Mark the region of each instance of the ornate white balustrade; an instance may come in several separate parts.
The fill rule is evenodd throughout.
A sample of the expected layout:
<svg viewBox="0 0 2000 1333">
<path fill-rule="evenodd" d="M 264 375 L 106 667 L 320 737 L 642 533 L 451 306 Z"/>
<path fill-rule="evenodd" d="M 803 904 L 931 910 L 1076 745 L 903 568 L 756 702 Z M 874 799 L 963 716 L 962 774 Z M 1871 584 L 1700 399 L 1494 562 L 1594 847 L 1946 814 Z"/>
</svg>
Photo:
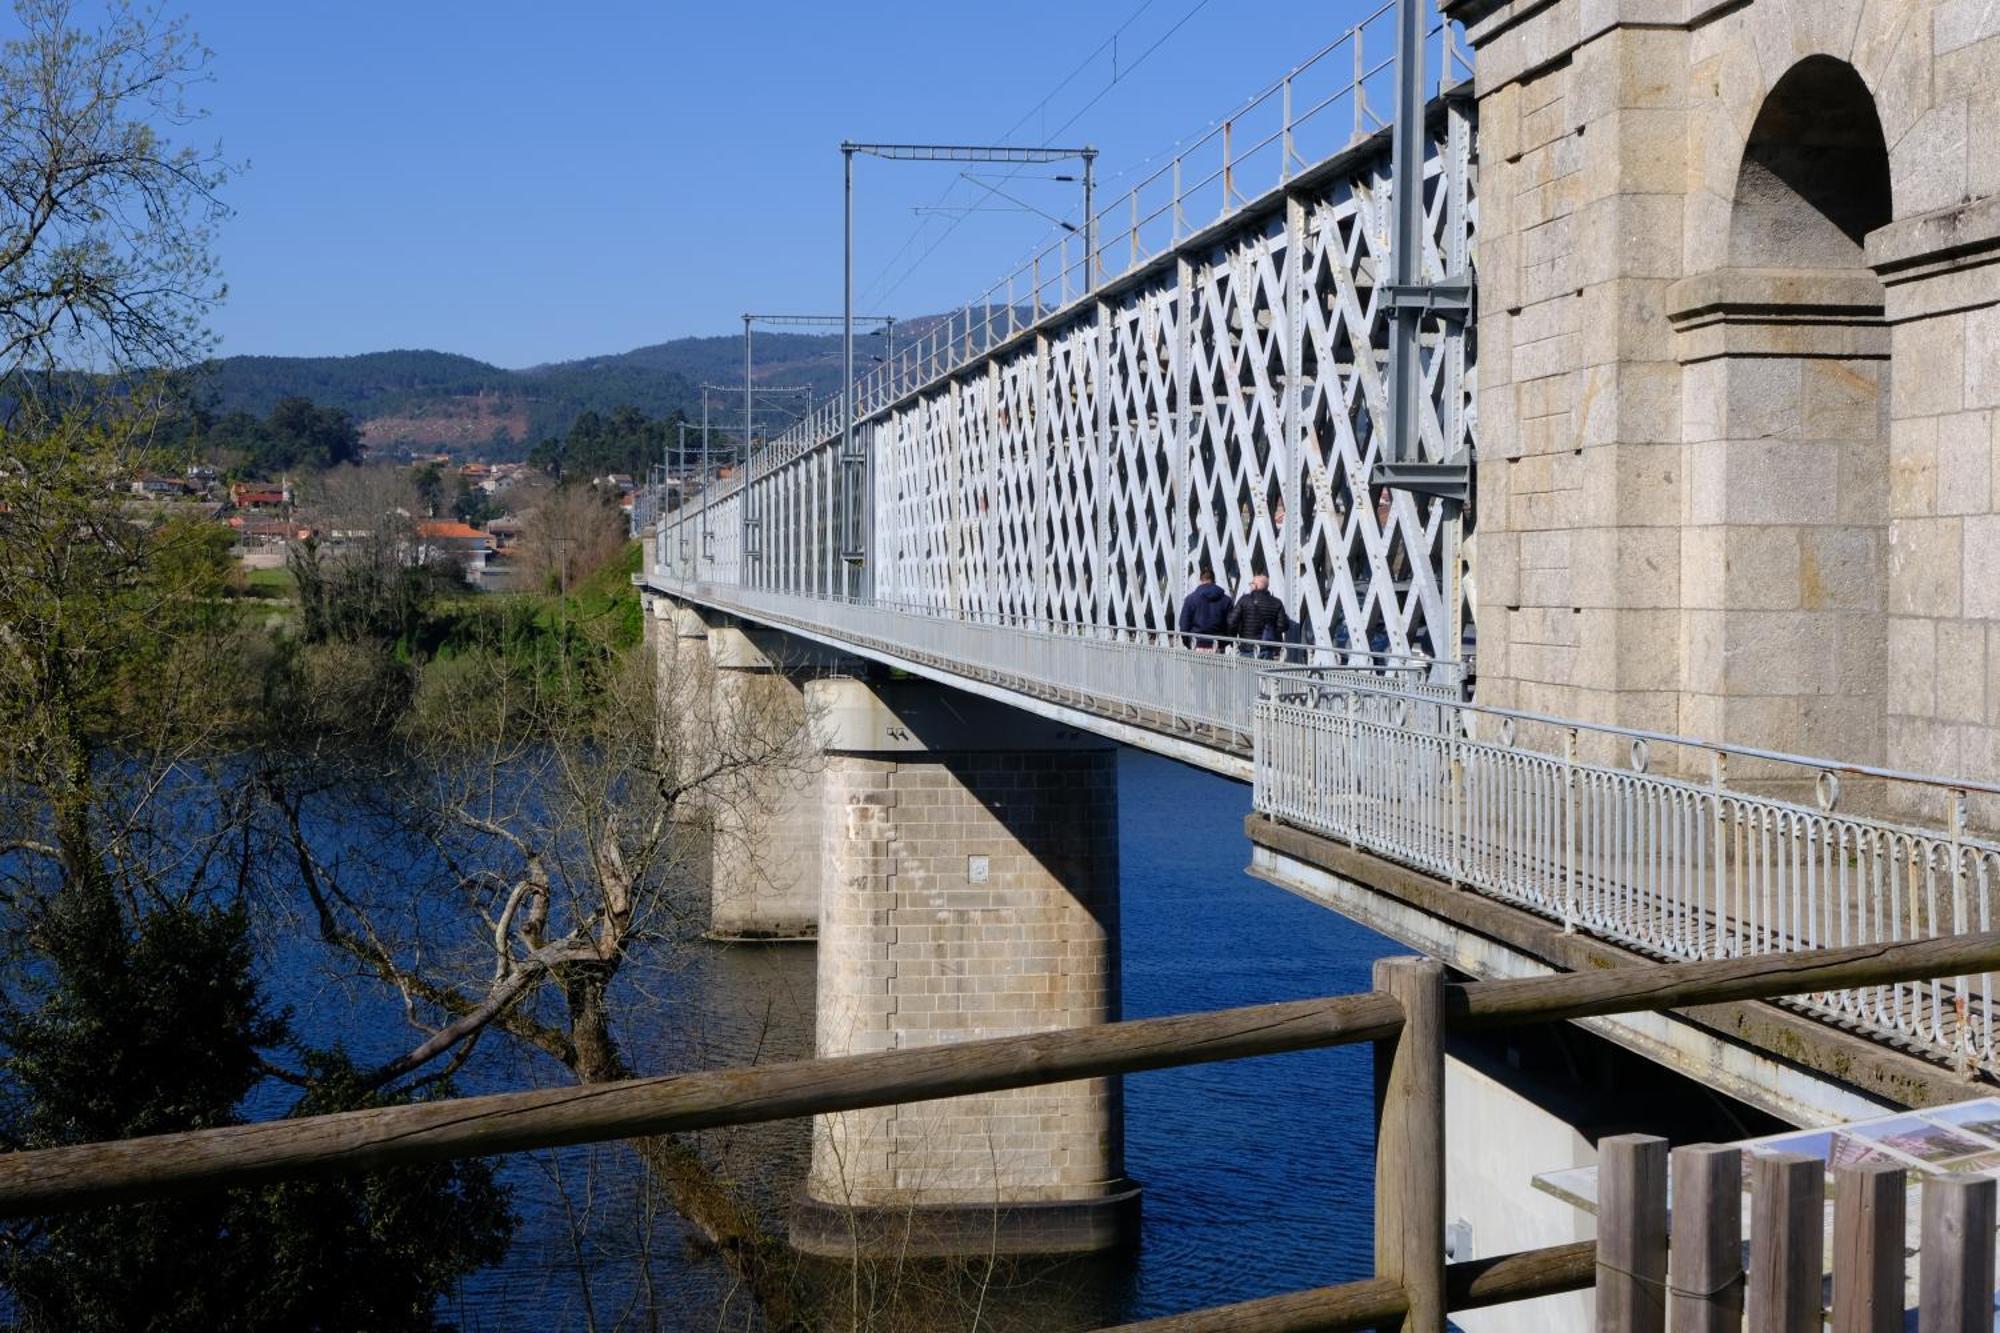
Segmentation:
<svg viewBox="0 0 2000 1333">
<path fill-rule="evenodd" d="M 1277 820 L 1336 838 L 1660 959 L 1691 960 L 1911 940 L 1993 928 L 2000 845 L 1967 835 L 1963 811 L 1971 784 L 1477 706 L 1435 690 L 1417 694 L 1347 673 L 1278 669 L 1262 676 L 1256 715 L 1256 807 Z M 1958 1067 L 2000 1071 L 1989 975 L 1803 996 L 1799 1008 Z M 1842 809 L 1860 788 L 1910 788 L 1940 812 L 1939 828 L 1916 827 Z M 1813 793 L 1808 801 L 1783 800 L 1771 792 Z"/>
</svg>

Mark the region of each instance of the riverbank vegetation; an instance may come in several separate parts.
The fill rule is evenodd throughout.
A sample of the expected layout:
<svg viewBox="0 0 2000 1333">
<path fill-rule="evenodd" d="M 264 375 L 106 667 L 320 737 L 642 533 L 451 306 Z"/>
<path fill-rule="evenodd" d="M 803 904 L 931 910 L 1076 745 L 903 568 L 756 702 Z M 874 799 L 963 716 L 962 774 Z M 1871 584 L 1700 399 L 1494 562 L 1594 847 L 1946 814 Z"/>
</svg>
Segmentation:
<svg viewBox="0 0 2000 1333">
<path fill-rule="evenodd" d="M 445 1076 L 388 1087 L 362 1079 L 340 1047 L 318 1044 L 268 1001 L 255 941 L 262 880 L 256 794 L 242 782 L 245 750 L 273 727 L 270 704 L 295 659 L 291 648 L 238 614 L 228 531 L 196 521 L 134 522 L 118 487 L 145 467 L 174 398 L 169 368 L 196 360 L 208 346 L 201 316 L 221 289 L 207 244 L 229 166 L 204 150 L 174 146 L 169 132 L 192 121 L 184 90 L 204 76 L 207 54 L 184 27 L 152 10 L 113 5 L 93 28 L 59 0 L 17 0 L 17 36 L 0 51 L 0 91 L 11 132 L 0 139 L 6 244 L 0 247 L 0 381 L 10 387 L 0 443 L 0 912 L 0 1146 L 23 1149 L 231 1124 L 258 1105 L 303 1114 L 450 1093 Z M 0 1317 L 20 1329 L 432 1328 L 439 1296 L 504 1253 L 514 1221 L 490 1165 L 474 1162 L 13 1221 L 0 1228 Z M 79 393 L 78 363 L 99 367 L 95 382 Z"/>
<path fill-rule="evenodd" d="M 292 539 L 284 568 L 245 578 L 220 524 L 131 504 L 133 486 L 171 454 L 189 413 L 183 374 L 211 351 L 203 319 L 222 291 L 211 245 L 230 165 L 198 147 L 187 92 L 207 77 L 207 54 L 181 23 L 116 0 L 91 27 L 63 0 L 13 0 L 20 36 L 0 49 L 0 100 L 14 129 L 0 148 L 0 681 L 0 1149 L 72 1144 L 451 1095 L 473 1075 L 599 1084 L 690 1060 L 692 1016 L 662 981 L 703 947 L 707 819 L 724 803 L 753 800 L 754 777 L 810 766 L 809 721 L 796 706 L 720 706 L 704 658 L 648 652 L 621 513 L 573 472 L 663 442 L 660 423 L 620 413 L 574 433 L 518 542 L 523 591 L 475 595 L 426 545 L 408 469 L 355 468 L 353 422 L 304 402 L 206 425 L 258 465 L 308 469 L 329 538 Z M 507 1253 L 518 1219 L 495 1166 L 468 1161 L 0 1222 L 0 1324 L 25 1330 L 419 1330 L 445 1327 L 450 1293 Z M 627 1145 L 649 1182 L 754 1304 L 746 1328 L 929 1326 L 882 1294 L 917 1290 L 901 1269 L 816 1280 L 783 1246 L 772 1206 L 702 1142 L 653 1138 Z M 632 1308 L 658 1323 L 642 1282 Z"/>
</svg>

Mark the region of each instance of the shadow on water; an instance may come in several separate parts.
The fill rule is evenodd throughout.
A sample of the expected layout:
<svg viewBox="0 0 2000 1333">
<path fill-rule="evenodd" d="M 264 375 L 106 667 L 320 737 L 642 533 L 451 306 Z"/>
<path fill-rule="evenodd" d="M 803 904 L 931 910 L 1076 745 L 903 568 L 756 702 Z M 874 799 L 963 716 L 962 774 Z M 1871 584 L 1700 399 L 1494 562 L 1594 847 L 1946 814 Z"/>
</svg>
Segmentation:
<svg viewBox="0 0 2000 1333">
<path fill-rule="evenodd" d="M 894 1264 L 856 1270 L 818 1260 L 802 1268 L 802 1281 L 824 1292 L 834 1328 L 1046 1330 L 1078 1329 L 1366 1276 L 1373 1244 L 1369 1051 L 1359 1047 L 1148 1073 L 1126 1079 L 1126 1170 L 1146 1187 L 1140 1244 L 1128 1253 L 993 1265 Z M 1135 1018 L 1367 989 L 1370 961 L 1395 947 L 1349 921 L 1246 876 L 1248 788 L 1146 754 L 1119 753 L 1123 1015 Z M 654 1193 L 629 1148 L 610 1144 L 503 1158 L 522 1226 L 509 1260 L 466 1281 L 445 1314 L 468 1333 L 524 1329 L 757 1329 L 759 1319 L 727 1271 Z M 661 1071 L 809 1058 L 817 958 L 811 945 L 723 945 L 693 942 L 670 964 L 630 968 L 622 1037 L 637 1068 Z M 365 1056 L 389 1054 L 410 1036 L 399 1007 L 364 983 L 332 981 L 306 945 L 288 945 L 275 958 L 276 997 Z M 717 1172 L 779 1227 L 809 1164 L 809 1124 L 797 1121 L 711 1132 L 702 1145 Z M 466 1094 L 558 1082 L 554 1068 L 488 1041 L 458 1081 Z"/>
</svg>

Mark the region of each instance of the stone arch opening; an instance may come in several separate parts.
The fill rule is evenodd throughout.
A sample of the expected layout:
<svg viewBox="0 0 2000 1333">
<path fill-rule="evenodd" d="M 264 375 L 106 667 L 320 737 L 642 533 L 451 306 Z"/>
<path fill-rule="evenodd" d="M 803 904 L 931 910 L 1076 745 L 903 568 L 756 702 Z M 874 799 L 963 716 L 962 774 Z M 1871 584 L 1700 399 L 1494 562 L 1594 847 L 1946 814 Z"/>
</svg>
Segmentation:
<svg viewBox="0 0 2000 1333">
<path fill-rule="evenodd" d="M 1794 66 L 1768 94 L 1750 133 L 1738 172 L 1729 243 L 1729 261 L 1733 267 L 1782 268 L 1862 268 L 1866 233 L 1887 224 L 1892 218 L 1890 163 L 1884 133 L 1872 94 L 1852 66 L 1830 56 L 1813 56 Z"/>
<path fill-rule="evenodd" d="M 1772 87 L 1753 124 L 1738 167 L 1723 263 L 1678 285 L 1672 300 L 1688 415 L 1690 523 L 1683 533 L 1684 725 L 1693 732 L 1791 752 L 1873 763 L 1884 758 L 1889 458 L 1886 415 L 1890 366 L 1883 284 L 1865 264 L 1864 238 L 1892 219 L 1889 155 L 1873 96 L 1850 64 L 1818 55 L 1796 64 Z"/>
</svg>

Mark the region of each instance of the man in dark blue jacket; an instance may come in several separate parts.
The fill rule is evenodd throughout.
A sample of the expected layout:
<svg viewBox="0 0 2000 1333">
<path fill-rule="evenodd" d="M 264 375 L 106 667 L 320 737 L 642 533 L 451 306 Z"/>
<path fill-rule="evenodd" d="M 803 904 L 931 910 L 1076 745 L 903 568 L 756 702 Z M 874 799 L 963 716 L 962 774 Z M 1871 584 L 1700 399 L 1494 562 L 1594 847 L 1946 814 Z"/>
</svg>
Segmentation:
<svg viewBox="0 0 2000 1333">
<path fill-rule="evenodd" d="M 1184 599 L 1177 626 L 1183 635 L 1220 635 L 1226 631 L 1231 611 L 1230 597 L 1216 584 L 1213 569 L 1205 566 L 1200 569 L 1198 585 Z M 1214 637 L 1193 637 L 1185 640 L 1197 651 L 1210 652 L 1218 651 Z"/>
</svg>

